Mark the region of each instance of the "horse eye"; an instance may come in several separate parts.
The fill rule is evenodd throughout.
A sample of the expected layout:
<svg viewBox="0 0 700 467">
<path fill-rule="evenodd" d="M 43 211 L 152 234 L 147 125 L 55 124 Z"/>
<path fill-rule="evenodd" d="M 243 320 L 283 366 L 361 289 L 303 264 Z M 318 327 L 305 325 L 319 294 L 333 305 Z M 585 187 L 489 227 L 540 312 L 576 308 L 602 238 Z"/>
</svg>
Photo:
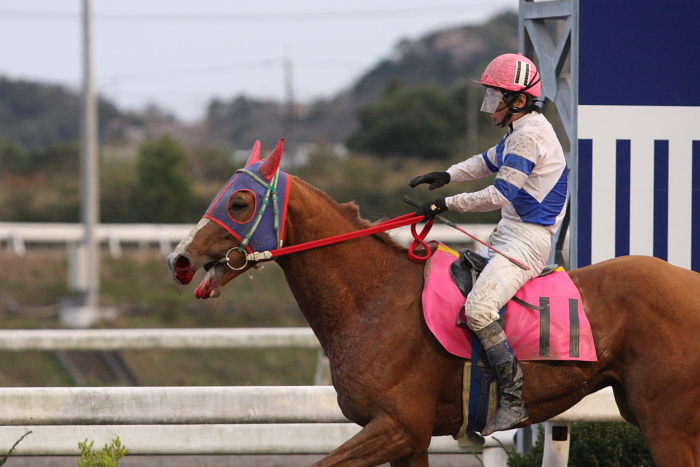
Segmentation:
<svg viewBox="0 0 700 467">
<path fill-rule="evenodd" d="M 233 193 L 228 199 L 226 208 L 229 214 L 235 222 L 243 223 L 248 222 L 255 212 L 256 201 L 255 194 L 249 190 L 241 189 Z"/>
</svg>

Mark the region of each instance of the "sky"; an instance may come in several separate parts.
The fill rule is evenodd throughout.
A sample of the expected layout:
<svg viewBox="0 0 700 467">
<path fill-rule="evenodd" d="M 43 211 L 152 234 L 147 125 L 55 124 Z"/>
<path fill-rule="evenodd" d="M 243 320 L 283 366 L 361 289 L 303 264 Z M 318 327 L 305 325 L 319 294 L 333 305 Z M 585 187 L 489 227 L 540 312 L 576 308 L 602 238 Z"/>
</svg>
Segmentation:
<svg viewBox="0 0 700 467">
<path fill-rule="evenodd" d="M 204 115 L 208 102 L 213 98 L 228 100 L 239 95 L 283 101 L 291 96 L 302 103 L 333 96 L 349 87 L 380 60 L 388 58 L 400 40 L 416 40 L 429 33 L 448 27 L 478 24 L 505 10 L 517 11 L 519 0 L 354 0 L 350 2 L 330 2 L 326 0 L 261 0 L 243 2 L 238 0 L 90 0 L 92 7 L 93 54 L 93 74 L 97 92 L 125 110 L 140 110 L 152 103 L 185 121 L 195 121 Z M 0 10 L 0 76 L 64 85 L 78 91 L 82 82 L 82 0 L 1 0 Z"/>
</svg>

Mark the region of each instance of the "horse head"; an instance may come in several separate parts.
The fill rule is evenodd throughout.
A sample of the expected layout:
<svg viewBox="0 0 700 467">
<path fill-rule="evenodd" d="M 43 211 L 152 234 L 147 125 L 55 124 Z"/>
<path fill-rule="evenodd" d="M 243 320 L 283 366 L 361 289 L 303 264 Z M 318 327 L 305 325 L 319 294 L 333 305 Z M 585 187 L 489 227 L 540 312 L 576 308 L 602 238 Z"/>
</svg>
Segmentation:
<svg viewBox="0 0 700 467">
<path fill-rule="evenodd" d="M 279 170 L 284 143 L 282 138 L 270 155 L 266 159 L 260 160 L 260 141 L 256 142 L 243 169 L 239 169 L 224 186 L 213 200 L 200 221 L 168 257 L 167 261 L 176 282 L 189 285 L 199 267 L 206 269 L 206 275 L 194 293 L 196 297 L 203 299 L 220 296 L 222 286 L 256 264 L 246 259 L 246 254 L 279 248 L 283 239 L 284 219 L 289 187 L 289 176 Z"/>
</svg>

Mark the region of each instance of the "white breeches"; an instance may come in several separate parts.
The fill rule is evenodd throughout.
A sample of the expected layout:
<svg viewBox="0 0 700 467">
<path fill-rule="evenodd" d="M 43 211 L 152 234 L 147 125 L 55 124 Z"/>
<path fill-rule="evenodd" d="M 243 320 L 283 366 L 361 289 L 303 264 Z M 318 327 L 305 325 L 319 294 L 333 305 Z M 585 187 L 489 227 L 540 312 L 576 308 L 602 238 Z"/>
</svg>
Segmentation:
<svg viewBox="0 0 700 467">
<path fill-rule="evenodd" d="M 546 265 L 551 253 L 552 245 L 551 235 L 546 227 L 512 220 L 502 219 L 489 238 L 489 244 L 498 250 L 529 267 L 529 270 L 524 270 L 512 263 L 501 255 L 483 246 L 476 252 L 489 259 L 488 264 L 475 283 L 466 301 L 467 324 L 473 330 L 477 331 L 499 319 L 499 311 L 527 281 L 539 275 Z"/>
</svg>

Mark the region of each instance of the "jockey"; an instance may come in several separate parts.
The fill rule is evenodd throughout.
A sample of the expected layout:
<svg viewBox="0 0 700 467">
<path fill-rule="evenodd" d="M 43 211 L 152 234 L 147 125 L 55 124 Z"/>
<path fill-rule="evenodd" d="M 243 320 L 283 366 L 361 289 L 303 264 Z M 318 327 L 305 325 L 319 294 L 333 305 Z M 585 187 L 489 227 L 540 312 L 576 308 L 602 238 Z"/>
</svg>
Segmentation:
<svg viewBox="0 0 700 467">
<path fill-rule="evenodd" d="M 520 54 L 503 54 L 491 61 L 477 82 L 487 87 L 481 108 L 497 127 L 507 128 L 507 132 L 498 145 L 452 166 L 444 172 L 433 172 L 416 177 L 409 182 L 411 188 L 426 182 L 431 190 L 441 187 L 452 181 L 459 182 L 478 179 L 496 173 L 495 183 L 481 190 L 438 199 L 421 205 L 415 214 L 425 216 L 426 221 L 445 211 L 474 212 L 501 210 L 501 220 L 489 237 L 489 244 L 527 266 L 530 270 L 524 270 L 484 246 L 478 252 L 490 260 L 475 283 L 465 303 L 467 324 L 477 335 L 497 376 L 499 391 L 499 408 L 482 431 L 483 435 L 511 428 L 529 418 L 522 399 L 523 374 L 513 350 L 498 320 L 500 310 L 528 280 L 540 274 L 547 262 L 552 250 L 552 239 L 563 219 L 568 188 L 567 165 L 561 145 L 551 125 L 543 115 L 535 100 L 541 93 L 540 77 L 533 62 Z"/>
</svg>

